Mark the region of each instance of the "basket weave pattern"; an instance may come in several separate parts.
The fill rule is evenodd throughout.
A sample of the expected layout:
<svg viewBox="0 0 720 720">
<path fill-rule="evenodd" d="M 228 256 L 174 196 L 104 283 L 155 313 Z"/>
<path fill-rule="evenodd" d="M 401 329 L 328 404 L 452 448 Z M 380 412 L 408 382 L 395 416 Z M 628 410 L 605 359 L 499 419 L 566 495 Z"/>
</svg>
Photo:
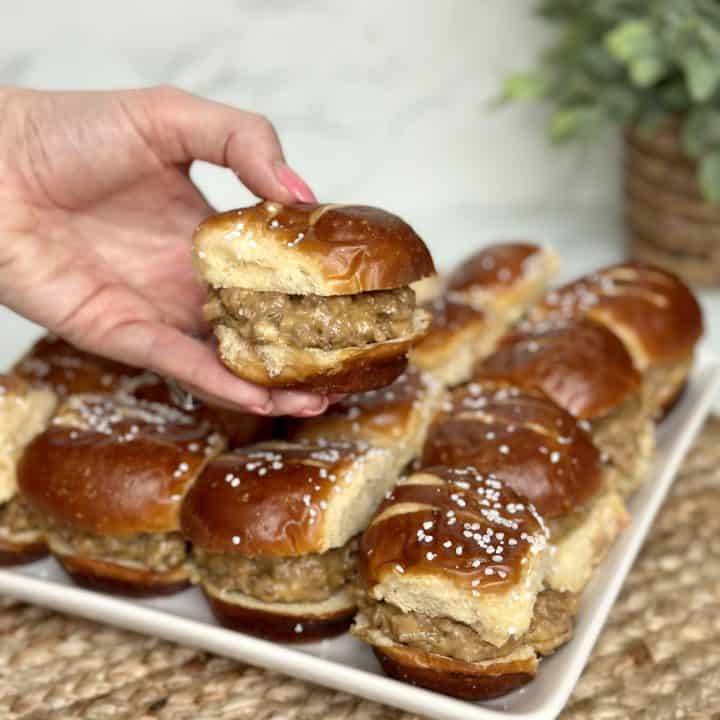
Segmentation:
<svg viewBox="0 0 720 720">
<path fill-rule="evenodd" d="M 703 199 L 696 179 L 697 165 L 681 152 L 677 124 L 671 124 L 653 136 L 644 135 L 630 129 L 625 133 L 624 194 L 625 217 L 629 238 L 630 252 L 636 259 L 656 264 L 676 273 L 695 286 L 720 286 L 720 206 L 712 205 Z"/>
</svg>

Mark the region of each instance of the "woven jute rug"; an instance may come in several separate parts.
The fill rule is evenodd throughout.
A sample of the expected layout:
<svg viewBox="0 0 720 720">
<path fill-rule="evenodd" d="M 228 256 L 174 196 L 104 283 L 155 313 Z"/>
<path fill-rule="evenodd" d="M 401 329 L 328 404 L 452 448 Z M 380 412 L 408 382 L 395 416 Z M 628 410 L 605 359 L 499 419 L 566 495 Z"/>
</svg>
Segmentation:
<svg viewBox="0 0 720 720">
<path fill-rule="evenodd" d="M 132 720 L 328 720 L 410 720 L 416 716 L 194 650 L 0 598 L 0 719 Z M 654 720 L 689 718 L 720 720 L 720 419 L 709 420 L 687 460 L 612 613 L 605 630 L 562 718 L 604 720 L 635 718 Z"/>
</svg>

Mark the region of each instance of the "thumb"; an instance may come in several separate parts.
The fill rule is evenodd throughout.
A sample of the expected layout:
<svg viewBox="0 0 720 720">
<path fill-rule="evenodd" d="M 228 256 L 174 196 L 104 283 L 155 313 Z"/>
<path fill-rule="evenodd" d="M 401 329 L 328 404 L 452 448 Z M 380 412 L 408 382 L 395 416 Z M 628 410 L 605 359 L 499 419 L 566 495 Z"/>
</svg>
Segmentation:
<svg viewBox="0 0 720 720">
<path fill-rule="evenodd" d="M 263 116 L 199 97 L 171 87 L 162 87 L 136 91 L 132 93 L 142 108 L 147 130 L 146 139 L 164 161 L 175 164 L 183 164 L 201 160 L 232 169 L 244 185 L 258 197 L 284 202 L 316 202 L 315 196 L 305 182 L 286 163 L 278 136 L 272 123 Z M 131 102 L 128 111 L 133 112 L 135 103 Z"/>
</svg>

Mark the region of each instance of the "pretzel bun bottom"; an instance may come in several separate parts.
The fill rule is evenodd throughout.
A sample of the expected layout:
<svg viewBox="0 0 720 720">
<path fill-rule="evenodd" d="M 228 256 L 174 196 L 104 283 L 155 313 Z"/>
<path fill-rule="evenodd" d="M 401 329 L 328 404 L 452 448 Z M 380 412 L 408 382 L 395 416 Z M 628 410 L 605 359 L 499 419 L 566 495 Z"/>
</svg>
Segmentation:
<svg viewBox="0 0 720 720">
<path fill-rule="evenodd" d="M 48 552 L 47 546 L 44 540 L 37 540 L 21 543 L 11 542 L 0 539 L 0 567 L 17 565 L 30 563 L 40 559 L 46 556 Z"/>
<path fill-rule="evenodd" d="M 373 646 L 373 650 L 383 670 L 388 676 L 406 683 L 465 700 L 486 700 L 502 696 L 530 682 L 535 676 L 537 661 L 534 657 L 492 664 L 473 664 L 397 644 Z"/>
<path fill-rule="evenodd" d="M 312 610 L 297 614 L 291 611 L 284 613 L 278 610 L 277 605 L 267 604 L 266 609 L 257 601 L 246 604 L 242 602 L 242 597 L 238 593 L 232 600 L 213 592 L 210 588 L 204 587 L 203 592 L 216 620 L 226 628 L 276 642 L 293 643 L 311 642 L 343 634 L 349 629 L 356 611 L 354 603 L 345 604 L 338 607 L 322 608 L 319 602 L 316 615 Z"/>
<path fill-rule="evenodd" d="M 190 581 L 186 570 L 181 568 L 163 573 L 141 568 L 133 568 L 97 559 L 80 557 L 76 555 L 54 554 L 55 558 L 75 583 L 83 587 L 100 592 L 139 598 L 169 595 L 179 592 L 189 587 Z"/>
</svg>

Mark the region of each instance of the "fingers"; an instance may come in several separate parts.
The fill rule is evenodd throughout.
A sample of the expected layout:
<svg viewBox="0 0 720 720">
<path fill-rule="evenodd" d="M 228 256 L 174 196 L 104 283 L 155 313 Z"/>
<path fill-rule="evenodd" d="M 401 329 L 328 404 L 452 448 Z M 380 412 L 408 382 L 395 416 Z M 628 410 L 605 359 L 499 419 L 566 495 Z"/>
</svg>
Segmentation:
<svg viewBox="0 0 720 720">
<path fill-rule="evenodd" d="M 146 111 L 145 124 L 149 142 L 165 161 L 177 164 L 188 163 L 196 159 L 203 160 L 232 169 L 243 183 L 257 196 L 282 202 L 316 202 L 315 197 L 305 182 L 286 164 L 280 142 L 272 123 L 264 116 L 240 110 L 227 105 L 198 97 L 173 88 L 156 88 L 139 92 L 143 94 Z"/>
<path fill-rule="evenodd" d="M 264 415 L 294 415 L 305 417 L 320 414 L 328 407 L 328 399 L 321 395 L 281 390 L 270 390 L 242 380 L 227 370 L 220 362 L 212 346 L 163 324 L 147 321 L 136 321 L 116 327 L 104 338 L 100 352 L 123 362 L 149 369 L 161 375 L 175 379 L 201 400 L 224 407 Z M 98 352 L 98 348 L 88 347 L 90 351 Z"/>
</svg>

